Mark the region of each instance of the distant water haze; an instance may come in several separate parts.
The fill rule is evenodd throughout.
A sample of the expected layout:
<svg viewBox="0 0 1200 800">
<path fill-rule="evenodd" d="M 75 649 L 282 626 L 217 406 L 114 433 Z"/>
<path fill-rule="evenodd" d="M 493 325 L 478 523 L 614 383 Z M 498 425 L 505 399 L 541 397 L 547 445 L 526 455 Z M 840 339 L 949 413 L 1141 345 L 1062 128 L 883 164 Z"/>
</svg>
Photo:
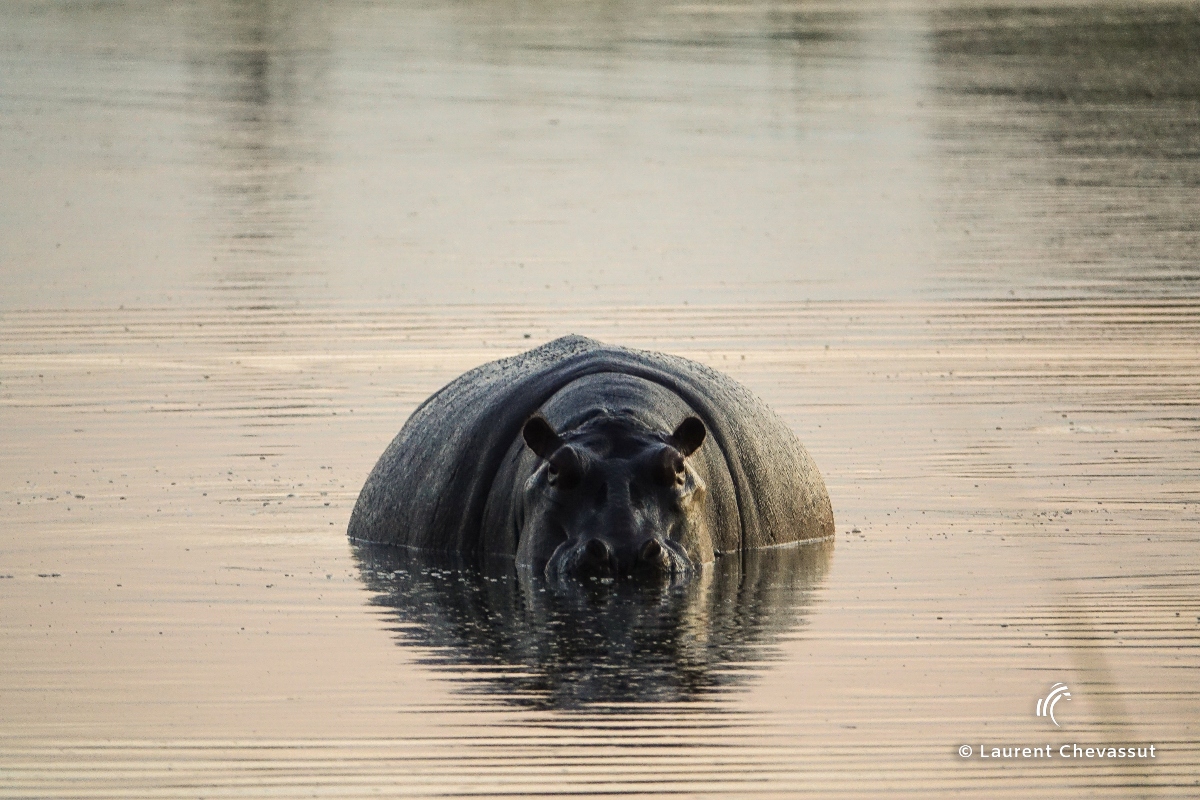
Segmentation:
<svg viewBox="0 0 1200 800">
<path fill-rule="evenodd" d="M 0 308 L 226 303 L 377 305 L 426 303 L 643 304 L 887 298 L 1194 294 L 1197 286 L 1200 19 L 1193 4 L 1079 4 L 994 7 L 968 3 L 528 3 L 502 1 L 445 4 L 356 2 L 19 3 L 0 11 L 0 262 L 6 266 Z"/>
</svg>

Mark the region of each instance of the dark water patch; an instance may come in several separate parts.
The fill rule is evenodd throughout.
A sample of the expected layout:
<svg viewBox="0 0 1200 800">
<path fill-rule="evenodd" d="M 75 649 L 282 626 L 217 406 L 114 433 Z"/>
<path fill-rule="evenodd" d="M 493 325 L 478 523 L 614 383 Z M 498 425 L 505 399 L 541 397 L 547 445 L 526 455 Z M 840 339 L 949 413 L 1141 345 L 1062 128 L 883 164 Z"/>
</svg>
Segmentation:
<svg viewBox="0 0 1200 800">
<path fill-rule="evenodd" d="M 937 123 L 948 151 L 966 157 L 956 172 L 950 195 L 960 198 L 945 214 L 950 226 L 961 225 L 962 236 L 955 248 L 961 263 L 980 262 L 976 280 L 987 284 L 986 268 L 1005 263 L 1003 282 L 1014 292 L 1066 296 L 1091 294 L 1185 296 L 1194 295 L 1200 278 L 1194 254 L 1200 243 L 1200 223 L 1192 210 L 1195 188 L 1200 185 L 1200 12 L 1194 4 L 1106 3 L 1053 5 L 994 4 L 986 7 L 954 7 L 929 13 L 932 80 L 944 108 Z M 947 270 L 961 279 L 976 269 Z M 987 191 L 970 189 L 971 175 Z"/>
<path fill-rule="evenodd" d="M 966 83 L 968 91 L 1016 96 L 1031 100 L 1105 103 L 1151 100 L 1200 100 L 1200 11 L 1193 4 L 1167 5 L 1122 5 L 1106 4 L 1058 6 L 999 6 L 977 9 L 956 9 L 935 14 L 934 46 L 940 58 L 963 57 L 996 65 L 997 69 Z"/>
</svg>

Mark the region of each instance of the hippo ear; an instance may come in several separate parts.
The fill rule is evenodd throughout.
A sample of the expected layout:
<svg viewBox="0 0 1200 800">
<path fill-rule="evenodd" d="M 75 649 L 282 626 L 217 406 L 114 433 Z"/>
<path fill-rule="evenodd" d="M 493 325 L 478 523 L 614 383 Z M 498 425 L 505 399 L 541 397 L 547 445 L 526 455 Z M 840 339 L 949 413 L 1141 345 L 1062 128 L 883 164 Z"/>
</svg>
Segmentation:
<svg viewBox="0 0 1200 800">
<path fill-rule="evenodd" d="M 528 419 L 523 428 L 522 435 L 525 442 L 533 452 L 543 459 L 547 459 L 564 443 L 547 420 L 540 414 L 535 414 Z"/>
<path fill-rule="evenodd" d="M 670 444 L 674 447 L 685 457 L 689 456 L 701 446 L 706 436 L 706 429 L 704 424 L 698 417 L 690 416 L 681 422 L 672 434 Z"/>
</svg>

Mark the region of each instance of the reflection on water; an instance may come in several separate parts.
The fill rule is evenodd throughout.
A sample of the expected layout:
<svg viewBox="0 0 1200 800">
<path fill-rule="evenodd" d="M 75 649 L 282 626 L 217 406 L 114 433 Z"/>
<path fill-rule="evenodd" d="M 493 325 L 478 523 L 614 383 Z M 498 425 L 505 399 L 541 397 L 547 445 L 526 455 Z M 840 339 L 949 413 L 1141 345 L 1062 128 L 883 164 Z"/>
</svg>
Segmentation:
<svg viewBox="0 0 1200 800">
<path fill-rule="evenodd" d="M 799 628 L 828 569 L 833 549 L 831 542 L 759 551 L 718 559 L 685 584 L 669 588 L 634 583 L 550 585 L 528 571 L 516 571 L 509 559 L 475 565 L 453 558 L 404 549 L 354 544 L 360 578 L 375 595 L 373 604 L 393 610 L 398 644 L 431 649 L 422 662 L 448 672 L 470 692 L 520 706 L 549 709 L 604 707 L 609 710 L 632 709 L 647 703 L 677 703 L 707 699 L 743 684 L 776 657 L 772 651 L 778 640 Z"/>
<path fill-rule="evenodd" d="M 19 273 L 0 290 L 3 308 L 192 302 L 254 305 L 503 302 L 606 304 L 1000 295 L 1194 294 L 1197 282 L 1195 192 L 1200 179 L 1200 26 L 1194 4 L 1096 3 L 1059 6 L 873 3 L 792 4 L 603 2 L 530 6 L 523 2 L 411 3 L 232 0 L 177 7 L 129 1 L 99 4 L 8 4 L 0 11 L 0 177 L 10 189 L 0 201 L 0 258 Z"/>
<path fill-rule="evenodd" d="M 312 269 L 312 256 L 305 251 L 318 223 L 313 205 L 312 168 L 325 162 L 325 137 L 318 110 L 327 100 L 329 28 L 318 4 L 249 0 L 195 8 L 191 19 L 196 45 L 190 50 L 188 91 L 193 103 L 205 110 L 198 132 L 199 156 L 211 178 L 212 201 L 204 216 L 211 227 L 214 249 L 210 274 L 201 279 L 223 293 L 233 292 L 234 302 L 291 302 L 296 287 Z"/>
</svg>

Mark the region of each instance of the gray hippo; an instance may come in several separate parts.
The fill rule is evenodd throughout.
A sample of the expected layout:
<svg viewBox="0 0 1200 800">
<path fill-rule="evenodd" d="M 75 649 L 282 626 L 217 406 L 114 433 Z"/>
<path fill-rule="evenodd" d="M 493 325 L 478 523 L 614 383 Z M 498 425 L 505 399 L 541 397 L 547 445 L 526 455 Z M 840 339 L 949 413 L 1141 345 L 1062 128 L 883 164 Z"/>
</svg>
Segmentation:
<svg viewBox="0 0 1200 800">
<path fill-rule="evenodd" d="M 477 367 L 448 384 L 417 408 L 379 459 L 360 493 L 347 532 L 356 541 L 475 556 L 515 557 L 516 567 L 544 573 L 546 579 L 591 578 L 606 581 L 646 575 L 677 581 L 715 558 L 740 551 L 832 538 L 835 526 L 828 494 L 816 466 L 790 429 L 761 401 L 730 377 L 682 357 L 606 345 L 581 336 L 567 336 L 521 354 Z"/>
</svg>

